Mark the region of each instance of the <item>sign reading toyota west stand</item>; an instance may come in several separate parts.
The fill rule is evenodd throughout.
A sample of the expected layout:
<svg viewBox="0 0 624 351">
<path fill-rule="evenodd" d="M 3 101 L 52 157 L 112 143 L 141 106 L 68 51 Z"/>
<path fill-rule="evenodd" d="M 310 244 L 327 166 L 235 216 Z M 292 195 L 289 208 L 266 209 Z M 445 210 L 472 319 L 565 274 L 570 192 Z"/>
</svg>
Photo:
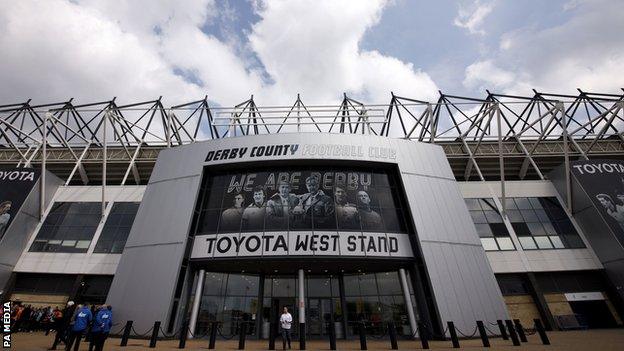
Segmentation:
<svg viewBox="0 0 624 351">
<path fill-rule="evenodd" d="M 0 242 L 2 239 L 7 229 L 28 195 L 39 178 L 40 173 L 39 170 L 28 168 L 0 168 Z"/>
<path fill-rule="evenodd" d="M 577 179 L 584 190 L 591 199 L 597 209 L 621 245 L 624 246 L 624 161 L 614 160 L 590 160 L 588 161 L 576 161 L 571 163 L 571 169 L 573 174 Z"/>
</svg>

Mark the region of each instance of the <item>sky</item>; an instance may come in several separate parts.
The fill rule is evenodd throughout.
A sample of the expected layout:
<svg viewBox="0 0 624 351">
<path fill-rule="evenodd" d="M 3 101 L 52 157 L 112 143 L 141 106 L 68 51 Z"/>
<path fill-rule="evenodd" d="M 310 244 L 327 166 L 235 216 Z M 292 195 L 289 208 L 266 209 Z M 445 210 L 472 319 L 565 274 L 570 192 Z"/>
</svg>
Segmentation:
<svg viewBox="0 0 624 351">
<path fill-rule="evenodd" d="M 0 104 L 18 103 L 31 99 L 38 104 L 73 99 L 82 103 L 108 100 L 116 96 L 119 104 L 162 98 L 165 107 L 206 97 L 215 106 L 232 106 L 253 96 L 258 105 L 291 105 L 300 93 L 305 104 L 337 104 L 344 94 L 368 104 L 389 102 L 391 94 L 434 102 L 442 90 L 445 94 L 484 97 L 487 89 L 493 92 L 531 96 L 533 88 L 539 91 L 576 94 L 578 88 L 589 91 L 621 94 L 624 86 L 624 1 L 591 0 L 507 1 L 501 0 L 433 1 L 399 0 L 227 1 L 71 0 L 0 0 Z"/>
</svg>

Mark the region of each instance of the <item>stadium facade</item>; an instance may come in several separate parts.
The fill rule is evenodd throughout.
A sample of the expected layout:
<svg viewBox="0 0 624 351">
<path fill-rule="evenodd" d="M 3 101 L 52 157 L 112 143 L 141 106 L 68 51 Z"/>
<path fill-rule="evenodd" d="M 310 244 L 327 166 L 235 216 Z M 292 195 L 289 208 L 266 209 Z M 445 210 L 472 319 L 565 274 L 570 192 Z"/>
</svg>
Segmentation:
<svg viewBox="0 0 624 351">
<path fill-rule="evenodd" d="M 113 101 L 80 105 L 71 102 L 35 106 L 30 102 L 0 106 L 0 287 L 3 299 L 38 305 L 63 305 L 68 299 L 113 304 L 118 324 L 132 319 L 136 331 L 148 330 L 156 320 L 163 323 L 163 333 L 174 333 L 188 320 L 195 335 L 205 334 L 211 321 L 221 321 L 223 334 L 237 334 L 244 322 L 250 335 L 266 339 L 283 305 L 292 308 L 296 334 L 322 338 L 332 328 L 340 338 L 358 335 L 357 323 L 364 322 L 370 334 L 383 334 L 385 322 L 393 321 L 401 335 L 413 335 L 419 321 L 441 334 L 450 320 L 462 331 L 472 331 L 477 320 L 519 319 L 527 326 L 537 317 L 551 329 L 622 326 L 624 291 L 624 96 L 581 92 L 575 96 L 540 93 L 527 97 L 490 94 L 482 100 L 441 94 L 439 101 L 430 103 L 393 95 L 388 105 L 365 105 L 346 96 L 339 106 L 306 106 L 298 96 L 293 106 L 258 107 L 252 98 L 232 108 L 211 108 L 206 99 L 165 109 L 160 100 L 121 106 Z"/>
</svg>

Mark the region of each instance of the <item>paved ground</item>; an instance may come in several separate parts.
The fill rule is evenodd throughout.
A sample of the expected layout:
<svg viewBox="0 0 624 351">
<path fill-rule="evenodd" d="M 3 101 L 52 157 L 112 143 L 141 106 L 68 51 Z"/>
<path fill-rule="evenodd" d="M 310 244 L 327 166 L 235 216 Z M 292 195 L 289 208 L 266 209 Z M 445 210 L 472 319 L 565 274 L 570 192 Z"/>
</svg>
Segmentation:
<svg viewBox="0 0 624 351">
<path fill-rule="evenodd" d="M 551 346 L 542 345 L 537 335 L 528 336 L 528 343 L 524 343 L 521 347 L 514 347 L 511 342 L 500 339 L 491 339 L 492 346 L 489 350 L 564 350 L 568 351 L 581 350 L 598 350 L 602 351 L 617 350 L 624 350 L 624 329 L 610 329 L 604 330 L 557 332 L 549 332 Z M 13 334 L 12 350 L 46 350 L 52 343 L 53 335 L 46 336 L 41 333 Z M 129 351 L 148 350 L 148 340 L 130 340 L 126 348 L 119 347 L 120 339 L 111 338 L 106 341 L 105 350 Z M 208 340 L 188 340 L 185 350 L 208 350 Z M 471 340 L 460 340 L 461 349 L 476 350 L 483 350 L 480 338 Z M 390 345 L 389 341 L 368 340 L 368 350 L 390 350 Z M 268 350 L 268 341 L 248 340 L 246 344 L 246 350 Z M 307 350 L 329 350 L 328 341 L 314 340 L 307 342 Z M 337 346 L 338 350 L 360 350 L 359 340 L 353 341 L 339 341 Z M 178 341 L 158 341 L 156 350 L 178 350 Z M 236 350 L 238 346 L 238 341 L 221 341 L 217 340 L 217 350 Z M 399 349 L 406 350 L 421 349 L 420 341 L 399 341 Z M 433 341 L 430 349 L 438 350 L 453 349 L 450 341 L 445 342 Z M 88 350 L 88 345 L 83 342 L 79 350 Z M 281 350 L 281 344 L 278 339 L 276 346 Z M 293 348 L 298 349 L 298 343 L 294 343 Z"/>
</svg>

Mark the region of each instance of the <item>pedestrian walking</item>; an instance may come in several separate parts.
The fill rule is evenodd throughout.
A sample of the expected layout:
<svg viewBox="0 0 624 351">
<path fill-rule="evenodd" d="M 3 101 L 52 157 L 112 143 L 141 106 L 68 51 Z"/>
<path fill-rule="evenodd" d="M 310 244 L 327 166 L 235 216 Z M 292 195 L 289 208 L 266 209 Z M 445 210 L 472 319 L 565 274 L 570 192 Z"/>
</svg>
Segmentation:
<svg viewBox="0 0 624 351">
<path fill-rule="evenodd" d="M 47 350 L 55 350 L 60 341 L 67 345 L 67 340 L 68 336 L 70 323 L 76 307 L 73 301 L 68 301 L 65 308 L 61 311 L 57 309 L 54 313 L 54 328 L 56 331 L 54 340 L 52 346 Z"/>
<path fill-rule="evenodd" d="M 91 341 L 89 347 L 89 351 L 95 350 L 96 351 L 102 351 L 105 342 L 109 334 L 113 324 L 112 317 L 112 310 L 111 306 L 102 305 L 96 314 L 91 331 Z"/>
<path fill-rule="evenodd" d="M 83 335 L 87 330 L 92 320 L 92 314 L 88 303 L 85 303 L 82 307 L 78 309 L 74 315 L 74 323 L 71 329 L 68 340 L 66 346 L 66 351 L 71 351 L 72 344 L 74 347 L 74 351 L 78 351 L 79 349 L 81 339 Z"/>
</svg>

